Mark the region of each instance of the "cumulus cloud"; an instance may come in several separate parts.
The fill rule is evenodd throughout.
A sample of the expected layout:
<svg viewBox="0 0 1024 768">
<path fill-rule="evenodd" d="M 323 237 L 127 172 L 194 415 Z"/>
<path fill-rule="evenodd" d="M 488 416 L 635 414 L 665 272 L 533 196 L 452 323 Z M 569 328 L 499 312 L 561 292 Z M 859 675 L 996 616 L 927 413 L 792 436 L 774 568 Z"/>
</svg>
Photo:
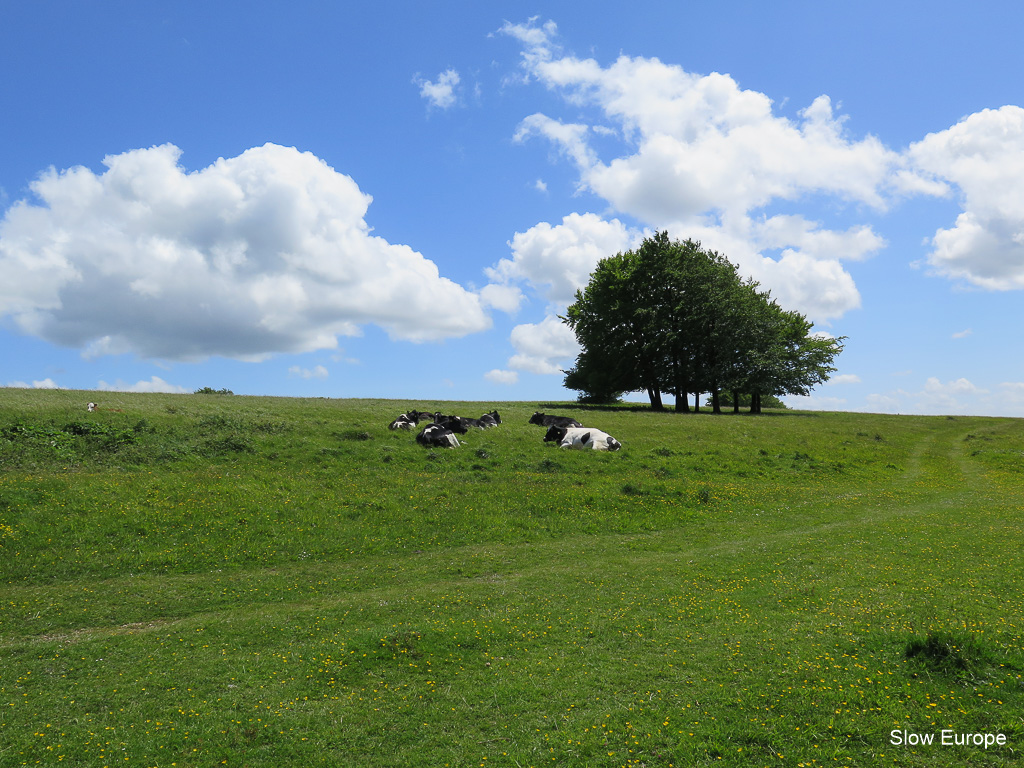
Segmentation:
<svg viewBox="0 0 1024 768">
<path fill-rule="evenodd" d="M 1024 415 L 1024 382 L 1004 382 L 999 385 L 1000 389 L 998 398 L 1003 410 L 1002 410 L 1003 415 L 1009 411 L 1020 415 Z"/>
<path fill-rule="evenodd" d="M 880 191 L 900 159 L 872 136 L 853 141 L 843 130 L 844 118 L 835 116 L 830 98 L 823 94 L 799 113 L 799 121 L 774 115 L 772 101 L 766 94 L 742 89 L 728 74 L 698 75 L 654 58 L 622 56 L 605 68 L 594 60 L 560 55 L 554 43 L 555 27 L 546 25 L 527 36 L 520 27 L 509 26 L 505 29 L 527 45 L 523 63 L 539 81 L 563 94 L 573 105 L 595 105 L 612 126 L 602 125 L 603 132 L 622 133 L 636 148 L 636 152 L 607 163 L 598 161 L 584 141 L 588 125 L 567 125 L 539 113 L 524 119 L 519 133 L 539 132 L 564 146 L 580 163 L 586 185 L 626 212 L 640 211 L 660 219 L 678 217 L 681 212 L 698 215 L 714 209 L 744 211 L 760 207 L 777 198 L 794 199 L 810 192 L 826 192 L 884 209 L 886 203 Z"/>
<path fill-rule="evenodd" d="M 871 412 L 892 413 L 897 413 L 901 412 L 901 400 L 893 395 L 886 395 L 874 393 L 866 396 L 865 400 L 866 404 L 866 410 Z"/>
<path fill-rule="evenodd" d="M 31 384 L 21 381 L 14 381 L 4 385 L 9 388 L 56 389 L 60 388 L 50 377 L 43 380 L 34 380 Z"/>
<path fill-rule="evenodd" d="M 361 324 L 378 324 L 394 339 L 425 341 L 466 335 L 491 326 L 479 297 L 440 275 L 435 264 L 406 245 L 396 245 L 372 235 L 364 217 L 371 200 L 353 181 L 311 154 L 269 143 L 188 174 L 178 163 L 180 150 L 170 144 L 104 158 L 105 171 L 98 174 L 84 167 L 47 171 L 30 186 L 39 202 L 19 201 L 0 220 L 0 317 L 9 316 L 22 331 L 60 345 L 81 348 L 90 356 L 131 352 L 150 359 L 199 360 L 213 355 L 256 360 L 276 352 L 301 352 L 336 347 L 338 335 L 358 335 Z"/>
<path fill-rule="evenodd" d="M 930 135 L 910 147 L 907 154 L 915 172 L 940 189 L 948 184 L 955 185 L 961 192 L 963 210 L 952 227 L 938 230 L 931 241 L 932 249 L 926 262 L 940 274 L 992 290 L 1024 289 L 1024 107 L 1006 106 L 999 109 L 987 109 L 969 116 L 951 128 Z"/>
<path fill-rule="evenodd" d="M 502 284 L 489 284 L 479 291 L 479 295 L 485 306 L 490 306 L 511 314 L 517 311 L 525 297 L 520 289 L 516 285 Z"/>
<path fill-rule="evenodd" d="M 790 395 L 782 398 L 786 405 L 793 409 L 804 410 L 830 411 L 837 410 L 846 410 L 847 404 L 847 400 L 844 398 L 810 395 Z"/>
<path fill-rule="evenodd" d="M 332 354 L 330 359 L 334 362 L 352 365 L 360 365 L 361 361 L 357 358 L 351 357 L 346 354 L 345 350 L 339 348 Z"/>
<path fill-rule="evenodd" d="M 913 410 L 925 413 L 968 413 L 978 411 L 976 404 L 984 401 L 984 396 L 988 395 L 989 391 L 974 384 L 964 377 L 943 383 L 938 377 L 929 377 L 926 381 L 923 389 L 910 395 Z"/>
<path fill-rule="evenodd" d="M 518 372 L 498 369 L 494 369 L 483 375 L 485 379 L 494 383 L 508 385 L 513 385 L 517 383 L 519 377 Z"/>
<path fill-rule="evenodd" d="M 937 377 L 928 377 L 920 389 L 912 390 L 902 388 L 886 393 L 878 393 L 867 395 L 866 400 L 869 409 L 882 412 L 936 414 L 999 413 L 1005 415 L 1007 404 L 1012 405 L 1013 384 L 1002 384 L 1003 395 L 993 401 L 990 390 L 978 386 L 964 377 L 944 382 Z M 1008 396 L 1012 401 L 1007 403 Z"/>
<path fill-rule="evenodd" d="M 522 324 L 515 327 L 511 334 L 511 342 L 516 351 L 509 361 L 509 368 L 540 374 L 559 374 L 571 365 L 580 349 L 574 334 L 557 316 L 548 315 L 538 324 Z"/>
<path fill-rule="evenodd" d="M 311 369 L 306 369 L 299 366 L 293 366 L 289 368 L 289 376 L 297 378 L 310 379 L 326 379 L 329 375 L 328 371 L 323 365 L 318 365 Z"/>
<path fill-rule="evenodd" d="M 414 81 L 420 88 L 420 94 L 431 106 L 443 109 L 451 107 L 457 103 L 456 87 L 460 84 L 460 76 L 456 70 L 450 68 L 440 74 L 435 82 L 416 77 Z"/>
<path fill-rule="evenodd" d="M 945 383 L 936 377 L 929 377 L 926 382 L 924 392 L 939 397 L 944 397 L 950 395 L 979 394 L 987 393 L 987 391 L 980 388 L 975 385 L 967 379 L 962 377 L 958 379 Z"/>
<path fill-rule="evenodd" d="M 100 391 L 154 393 L 172 393 L 176 394 L 187 393 L 191 391 L 181 386 L 171 384 L 159 377 L 153 375 L 149 381 L 141 380 L 133 384 L 129 384 L 119 379 L 113 385 L 101 380 L 96 388 Z"/>
<path fill-rule="evenodd" d="M 617 219 L 607 221 L 592 213 L 564 216 L 560 225 L 541 222 L 525 232 L 517 232 L 509 243 L 513 255 L 484 271 L 493 282 L 480 291 L 485 300 L 491 291 L 515 290 L 521 299 L 520 284 L 548 301 L 548 313 L 541 323 L 518 325 L 513 330 L 510 339 L 516 353 L 507 361 L 510 368 L 534 373 L 558 375 L 571 364 L 579 350 L 574 334 L 557 316 L 574 300 L 576 290 L 583 288 L 600 260 L 639 244 L 643 234 L 630 229 Z"/>
<path fill-rule="evenodd" d="M 559 147 L 563 154 L 574 161 L 579 168 L 584 169 L 592 167 L 597 161 L 597 157 L 590 147 L 588 141 L 590 130 L 588 126 L 580 124 L 567 124 L 538 113 L 524 119 L 513 136 L 514 140 L 521 143 L 534 136 L 543 136 Z"/>
<path fill-rule="evenodd" d="M 544 295 L 546 299 L 561 310 L 573 301 L 576 290 L 585 286 L 600 260 L 628 249 L 639 242 L 641 236 L 616 219 L 607 222 L 595 214 L 574 214 L 566 215 L 557 226 L 543 221 L 525 232 L 515 234 L 511 242 L 512 258 L 500 260 L 497 265 L 484 271 L 496 286 L 521 281 Z"/>
<path fill-rule="evenodd" d="M 872 136 L 851 138 L 827 95 L 819 96 L 793 119 L 775 114 L 772 101 L 766 94 L 742 89 L 730 76 L 717 73 L 699 75 L 656 59 L 623 55 L 609 65 L 561 53 L 554 24 L 539 25 L 535 19 L 524 25 L 507 25 L 501 30 L 522 43 L 522 66 L 528 77 L 561 94 L 575 115 L 593 114 L 591 122 L 565 121 L 539 112 L 523 118 L 513 138 L 520 142 L 539 136 L 554 144 L 577 168 L 581 188 L 605 198 L 612 207 L 655 229 L 668 229 L 675 237 L 699 239 L 705 246 L 720 250 L 792 308 L 803 311 L 816 321 L 827 321 L 861 305 L 854 281 L 840 262 L 866 258 L 884 247 L 885 241 L 865 223 L 840 232 L 797 216 L 766 217 L 757 214 L 772 204 L 819 196 L 885 211 L 895 173 L 906 172 L 900 157 Z M 603 157 L 597 146 L 607 151 L 609 137 L 620 139 L 618 156 Z M 919 187 L 927 182 L 914 176 Z"/>
<path fill-rule="evenodd" d="M 825 383 L 828 385 L 840 385 L 861 383 L 861 378 L 855 374 L 840 374 L 842 375 L 833 376 Z"/>
</svg>

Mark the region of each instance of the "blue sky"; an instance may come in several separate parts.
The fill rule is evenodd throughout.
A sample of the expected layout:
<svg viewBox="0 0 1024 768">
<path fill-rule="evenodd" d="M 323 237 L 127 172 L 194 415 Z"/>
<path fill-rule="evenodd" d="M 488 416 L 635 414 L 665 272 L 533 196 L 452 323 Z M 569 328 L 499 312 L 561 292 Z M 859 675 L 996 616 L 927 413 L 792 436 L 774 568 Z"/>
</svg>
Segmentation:
<svg viewBox="0 0 1024 768">
<path fill-rule="evenodd" d="M 791 405 L 831 410 L 1024 416 L 1024 359 L 1020 335 L 1024 274 L 1024 54 L 1017 38 L 1024 15 L 1018 3 L 866 2 L 481 3 L 41 2 L 0 5 L 0 386 L 187 392 L 206 386 L 254 395 L 400 398 L 414 402 L 572 399 L 559 372 L 575 358 L 574 340 L 557 318 L 599 258 L 636 245 L 661 228 L 724 253 L 789 309 L 805 312 L 819 332 L 848 338 L 832 381 Z"/>
</svg>

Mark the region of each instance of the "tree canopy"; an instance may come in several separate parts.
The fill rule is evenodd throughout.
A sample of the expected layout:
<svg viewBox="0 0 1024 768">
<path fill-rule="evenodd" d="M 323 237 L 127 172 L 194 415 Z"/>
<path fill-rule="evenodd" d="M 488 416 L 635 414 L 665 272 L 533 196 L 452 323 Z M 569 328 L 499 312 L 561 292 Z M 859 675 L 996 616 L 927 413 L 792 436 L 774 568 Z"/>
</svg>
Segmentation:
<svg viewBox="0 0 1024 768">
<path fill-rule="evenodd" d="M 836 370 L 831 363 L 842 350 L 844 338 L 825 338 L 811 334 L 812 324 L 799 312 L 783 310 L 755 281 L 741 279 L 736 266 L 719 253 L 704 249 L 696 241 L 670 241 L 665 231 L 646 238 L 637 250 L 622 252 L 601 261 L 562 319 L 574 332 L 582 348 L 574 367 L 566 372 L 565 386 L 579 392 L 581 401 L 612 402 L 625 393 L 646 391 L 654 408 L 663 408 L 662 393 L 674 394 L 677 410 L 689 411 L 689 393 L 695 393 L 694 408 L 699 408 L 699 393 L 710 393 L 714 412 L 720 411 L 720 392 L 731 392 L 730 402 L 739 403 L 741 394 L 750 396 L 751 410 L 759 413 L 761 397 L 808 393 Z"/>
</svg>

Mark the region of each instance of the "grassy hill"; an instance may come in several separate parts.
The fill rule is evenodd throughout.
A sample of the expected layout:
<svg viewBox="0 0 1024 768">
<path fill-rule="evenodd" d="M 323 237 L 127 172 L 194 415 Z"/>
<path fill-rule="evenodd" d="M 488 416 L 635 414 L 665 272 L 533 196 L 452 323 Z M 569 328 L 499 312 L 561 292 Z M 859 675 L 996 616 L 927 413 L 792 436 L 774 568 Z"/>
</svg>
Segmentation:
<svg viewBox="0 0 1024 768">
<path fill-rule="evenodd" d="M 116 766 L 991 766 L 1019 764 L 1024 747 L 1024 421 L 1010 419 L 781 412 L 761 416 L 657 413 L 641 408 L 587 409 L 573 404 L 404 402 L 0 390 L 0 765 Z M 386 425 L 408 406 L 477 417 L 497 406 L 503 425 L 468 435 L 458 450 L 428 450 Z M 560 451 L 527 419 L 537 409 L 575 416 L 623 441 L 617 453 Z M 970 734 L 1002 734 L 1007 744 L 975 745 Z"/>
</svg>

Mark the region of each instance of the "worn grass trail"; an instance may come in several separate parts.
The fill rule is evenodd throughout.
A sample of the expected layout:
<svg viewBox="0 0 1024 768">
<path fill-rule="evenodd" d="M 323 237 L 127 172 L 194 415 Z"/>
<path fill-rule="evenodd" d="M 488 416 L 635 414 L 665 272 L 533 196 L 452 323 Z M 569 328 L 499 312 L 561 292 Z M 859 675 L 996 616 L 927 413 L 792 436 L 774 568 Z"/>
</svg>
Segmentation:
<svg viewBox="0 0 1024 768">
<path fill-rule="evenodd" d="M 625 444 L 619 456 L 558 452 L 526 420 L 534 404 L 499 404 L 505 425 L 470 437 L 458 452 L 428 452 L 382 427 L 408 404 L 126 396 L 106 418 L 111 430 L 149 424 L 121 447 L 105 448 L 87 434 L 49 440 L 72 417 L 70 393 L 14 405 L 7 418 L 44 436 L 9 430 L 0 487 L 0 524 L 8 527 L 0 570 L 0 765 L 355 766 L 1014 765 L 1024 747 L 1022 493 L 1024 430 L 1018 420 L 891 417 L 845 414 L 691 417 L 627 410 L 584 412 Z M 1008 748 L 893 746 L 891 732 L 939 733 L 1004 733 Z M 945 655 L 907 656 L 908 642 L 941 637 Z M 478 416 L 480 403 L 451 407 Z"/>
</svg>

